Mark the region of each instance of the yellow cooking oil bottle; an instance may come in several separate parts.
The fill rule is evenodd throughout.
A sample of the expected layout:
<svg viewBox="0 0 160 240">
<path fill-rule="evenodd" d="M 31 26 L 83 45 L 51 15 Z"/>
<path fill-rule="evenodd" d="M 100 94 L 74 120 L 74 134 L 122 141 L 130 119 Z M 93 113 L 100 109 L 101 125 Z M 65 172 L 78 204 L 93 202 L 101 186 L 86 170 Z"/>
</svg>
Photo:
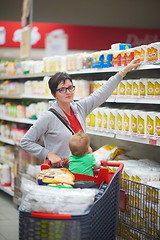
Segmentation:
<svg viewBox="0 0 160 240">
<path fill-rule="evenodd" d="M 143 78 L 142 78 L 140 79 L 139 80 L 139 94 L 141 98 L 146 97 L 146 96 L 147 92 L 146 94 L 147 90 L 147 79 Z"/>
<path fill-rule="evenodd" d="M 160 112 L 155 112 L 155 137 L 158 139 L 160 139 Z"/>
<path fill-rule="evenodd" d="M 138 114 L 139 110 L 132 110 L 131 113 L 131 135 L 135 136 L 139 133 L 137 131 L 137 127 L 138 121 L 137 123 Z"/>
<path fill-rule="evenodd" d="M 109 130 L 109 117 L 110 109 L 108 108 L 104 108 L 103 114 L 103 118 L 102 127 L 103 131 L 108 132 Z"/>
<path fill-rule="evenodd" d="M 146 112 L 144 111 L 138 111 L 137 124 L 137 128 L 138 136 L 142 137 L 146 137 Z"/>
<path fill-rule="evenodd" d="M 155 92 L 155 97 L 158 97 L 159 99 L 160 95 L 160 79 L 155 79 L 155 90 L 154 88 Z"/>
<path fill-rule="evenodd" d="M 119 109 L 111 109 L 109 115 L 109 128 L 110 132 L 116 132 L 116 128 L 117 114 L 117 110 Z"/>
<path fill-rule="evenodd" d="M 126 135 L 130 135 L 131 130 L 130 126 L 131 128 L 131 120 L 130 122 L 131 118 L 131 110 L 129 109 L 125 109 L 124 112 L 123 117 L 124 115 L 123 122 L 123 133 Z"/>
<path fill-rule="evenodd" d="M 139 97 L 139 80 L 138 79 L 134 79 L 133 82 L 133 97 Z"/>
<path fill-rule="evenodd" d="M 126 81 L 125 92 L 125 96 L 132 96 L 133 92 L 133 80 L 131 79 L 127 80 Z"/>
<path fill-rule="evenodd" d="M 122 133 L 123 129 L 123 125 L 124 111 L 123 109 L 118 109 L 117 114 L 116 130 L 116 132 L 122 134 L 123 132 Z"/>
<path fill-rule="evenodd" d="M 154 97 L 155 93 L 155 80 L 153 79 L 148 79 L 147 82 L 147 96 L 150 97 Z"/>
<path fill-rule="evenodd" d="M 99 107 L 98 109 L 97 107 L 96 120 L 96 130 L 100 131 L 104 130 L 102 129 L 103 121 L 103 117 L 104 107 Z"/>
<path fill-rule="evenodd" d="M 146 136 L 150 138 L 153 138 L 155 135 L 155 112 L 147 112 L 146 117 Z"/>
</svg>

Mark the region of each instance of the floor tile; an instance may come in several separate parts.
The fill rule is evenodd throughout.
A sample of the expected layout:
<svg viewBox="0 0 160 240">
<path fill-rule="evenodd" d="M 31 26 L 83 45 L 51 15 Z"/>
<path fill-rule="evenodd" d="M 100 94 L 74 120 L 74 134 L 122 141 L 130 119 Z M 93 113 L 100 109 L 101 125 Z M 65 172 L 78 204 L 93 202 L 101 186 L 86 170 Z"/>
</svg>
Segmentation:
<svg viewBox="0 0 160 240">
<path fill-rule="evenodd" d="M 18 240 L 19 228 L 18 215 L 18 211 L 13 203 L 13 198 L 6 193 L 0 190 L 0 228 L 0 240 Z"/>
</svg>

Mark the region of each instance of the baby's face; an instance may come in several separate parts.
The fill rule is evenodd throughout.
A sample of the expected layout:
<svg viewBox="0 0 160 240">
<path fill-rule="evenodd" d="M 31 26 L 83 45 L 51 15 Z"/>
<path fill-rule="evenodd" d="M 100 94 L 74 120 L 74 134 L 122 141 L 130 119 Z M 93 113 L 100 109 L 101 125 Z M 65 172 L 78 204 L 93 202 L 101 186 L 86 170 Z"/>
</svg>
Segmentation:
<svg viewBox="0 0 160 240">
<path fill-rule="evenodd" d="M 88 149 L 88 153 L 93 153 L 93 151 L 91 147 L 89 145 Z"/>
</svg>

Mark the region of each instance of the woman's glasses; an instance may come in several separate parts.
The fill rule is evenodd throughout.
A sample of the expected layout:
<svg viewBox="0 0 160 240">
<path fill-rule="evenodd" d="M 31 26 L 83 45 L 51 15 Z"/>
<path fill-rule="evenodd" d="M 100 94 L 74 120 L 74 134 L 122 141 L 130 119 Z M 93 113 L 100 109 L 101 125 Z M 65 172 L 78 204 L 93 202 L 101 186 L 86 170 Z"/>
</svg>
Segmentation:
<svg viewBox="0 0 160 240">
<path fill-rule="evenodd" d="M 69 92 L 73 92 L 75 90 L 75 86 L 70 86 L 67 88 L 63 87 L 58 89 L 56 89 L 56 93 L 58 91 L 62 94 L 66 93 L 68 89 Z"/>
</svg>

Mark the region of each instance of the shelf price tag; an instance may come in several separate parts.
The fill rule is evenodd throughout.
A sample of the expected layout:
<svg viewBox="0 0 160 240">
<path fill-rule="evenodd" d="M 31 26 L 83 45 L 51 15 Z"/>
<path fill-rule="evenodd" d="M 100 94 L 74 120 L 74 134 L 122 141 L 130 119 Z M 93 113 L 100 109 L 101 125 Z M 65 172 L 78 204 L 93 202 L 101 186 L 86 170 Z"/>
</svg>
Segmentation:
<svg viewBox="0 0 160 240">
<path fill-rule="evenodd" d="M 153 139 L 149 139 L 149 144 L 152 145 L 157 145 L 157 140 Z"/>
</svg>

